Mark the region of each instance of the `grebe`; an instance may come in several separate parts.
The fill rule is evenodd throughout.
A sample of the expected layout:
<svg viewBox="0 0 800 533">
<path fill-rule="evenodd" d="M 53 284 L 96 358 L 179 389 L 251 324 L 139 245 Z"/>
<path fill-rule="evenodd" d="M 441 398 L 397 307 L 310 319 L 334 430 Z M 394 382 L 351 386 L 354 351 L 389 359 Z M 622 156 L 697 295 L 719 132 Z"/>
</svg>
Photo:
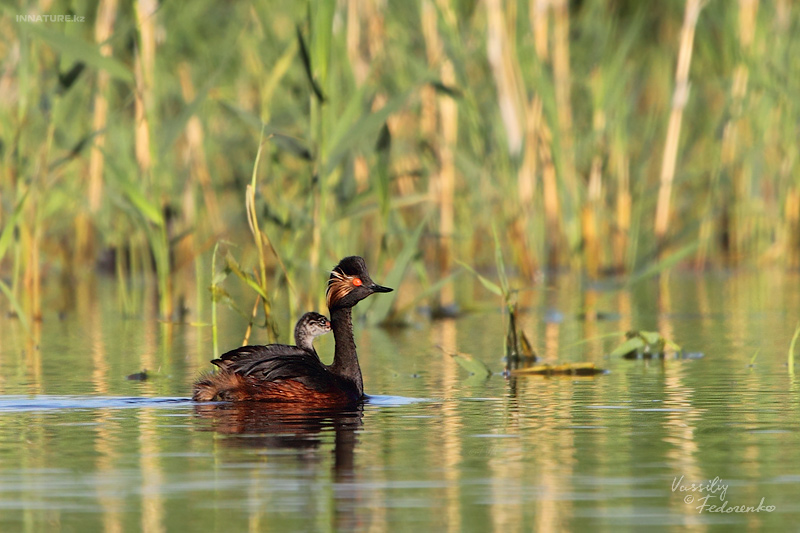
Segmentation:
<svg viewBox="0 0 800 533">
<path fill-rule="evenodd" d="M 316 337 L 331 331 L 331 322 L 324 316 L 315 312 L 307 312 L 297 321 L 294 332 L 295 346 L 283 345 L 278 344 L 269 346 L 276 352 L 284 351 L 288 354 L 293 353 L 295 348 L 299 348 L 318 359 L 320 359 L 313 346 L 313 342 Z M 216 374 L 209 374 L 198 381 L 195 386 L 194 399 L 200 401 L 214 400 L 224 396 L 231 385 L 231 377 L 221 372 Z"/>
<path fill-rule="evenodd" d="M 352 309 L 358 302 L 374 293 L 389 292 L 393 289 L 378 285 L 370 278 L 363 257 L 351 256 L 341 260 L 330 274 L 326 293 L 335 343 L 334 359 L 331 365 L 324 365 L 316 355 L 298 347 L 285 345 L 245 346 L 228 352 L 210 362 L 220 368 L 218 372 L 201 378 L 195 383 L 193 399 L 197 401 L 221 400 L 226 401 L 245 401 L 250 400 L 298 403 L 315 407 L 343 407 L 354 404 L 363 398 L 363 382 L 353 334 Z"/>
<path fill-rule="evenodd" d="M 331 331 L 331 324 L 327 317 L 315 312 L 307 312 L 298 320 L 294 331 L 295 345 L 300 348 L 318 357 L 313 345 L 314 338 L 325 334 Z"/>
</svg>

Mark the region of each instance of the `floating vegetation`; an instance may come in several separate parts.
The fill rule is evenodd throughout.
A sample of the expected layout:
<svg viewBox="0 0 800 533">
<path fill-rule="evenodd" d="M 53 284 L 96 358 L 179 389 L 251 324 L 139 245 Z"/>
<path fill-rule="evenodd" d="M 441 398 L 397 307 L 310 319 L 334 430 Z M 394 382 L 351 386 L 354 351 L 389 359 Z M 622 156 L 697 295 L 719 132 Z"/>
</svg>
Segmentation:
<svg viewBox="0 0 800 533">
<path fill-rule="evenodd" d="M 566 363 L 553 365 L 547 364 L 541 364 L 528 367 L 515 369 L 510 371 L 510 376 L 527 376 L 531 375 L 554 376 L 592 376 L 600 374 L 607 373 L 607 370 L 597 368 L 595 364 L 590 362 L 579 362 L 577 363 Z"/>
<path fill-rule="evenodd" d="M 663 337 L 660 333 L 651 331 L 630 331 L 625 334 L 626 340 L 618 346 L 610 353 L 610 357 L 616 357 L 621 356 L 627 359 L 641 359 L 664 358 L 668 349 L 680 354 L 683 358 L 683 351 L 681 347 L 674 342 Z M 697 358 L 694 353 L 695 357 L 686 357 L 689 358 Z"/>
</svg>

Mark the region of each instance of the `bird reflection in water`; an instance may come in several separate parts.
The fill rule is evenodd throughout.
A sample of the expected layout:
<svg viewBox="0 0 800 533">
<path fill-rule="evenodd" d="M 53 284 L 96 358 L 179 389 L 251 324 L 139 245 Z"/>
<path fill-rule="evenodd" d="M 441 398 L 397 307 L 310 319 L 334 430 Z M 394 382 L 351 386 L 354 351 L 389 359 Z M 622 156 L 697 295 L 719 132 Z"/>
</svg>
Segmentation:
<svg viewBox="0 0 800 533">
<path fill-rule="evenodd" d="M 315 463 L 321 458 L 320 449 L 329 439 L 330 432 L 334 433 L 332 476 L 335 505 L 335 529 L 340 530 L 359 529 L 359 523 L 355 511 L 363 499 L 357 484 L 354 468 L 354 451 L 358 441 L 357 432 L 362 426 L 363 408 L 360 404 L 347 410 L 310 410 L 294 404 L 284 404 L 257 402 L 234 402 L 228 403 L 195 404 L 195 414 L 210 422 L 210 430 L 230 437 L 223 441 L 223 446 L 253 449 L 276 450 L 296 450 L 302 462 Z"/>
</svg>

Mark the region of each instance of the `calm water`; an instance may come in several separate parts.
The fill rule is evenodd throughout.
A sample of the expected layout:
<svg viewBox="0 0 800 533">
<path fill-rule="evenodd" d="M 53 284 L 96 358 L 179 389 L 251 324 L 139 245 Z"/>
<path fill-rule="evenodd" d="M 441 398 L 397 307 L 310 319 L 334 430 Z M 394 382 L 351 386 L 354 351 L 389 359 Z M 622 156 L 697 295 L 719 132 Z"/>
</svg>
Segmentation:
<svg viewBox="0 0 800 533">
<path fill-rule="evenodd" d="M 430 322 L 420 317 L 411 327 L 387 330 L 356 325 L 367 392 L 375 396 L 358 411 L 299 415 L 251 405 L 195 404 L 187 400 L 192 380 L 212 356 L 210 328 L 122 318 L 112 286 L 80 288 L 73 299 L 53 290 L 46 319 L 27 335 L 15 319 L 0 321 L 0 531 L 324 531 L 337 529 L 367 531 L 638 531 L 647 525 L 675 531 L 794 530 L 800 522 L 800 383 L 786 363 L 789 343 L 800 316 L 800 277 L 766 272 L 702 278 L 674 275 L 667 280 L 643 282 L 632 290 L 582 289 L 578 280 L 568 279 L 522 296 L 522 328 L 546 361 L 593 361 L 610 372 L 593 378 L 502 377 L 502 316 L 493 304 L 454 320 Z M 654 361 L 609 360 L 606 356 L 618 339 L 597 338 L 606 333 L 634 329 L 658 329 L 691 351 L 705 354 L 701 359 Z M 486 380 L 470 376 L 437 347 L 471 353 L 499 373 Z M 244 328 L 237 321 L 222 328 L 220 349 L 238 345 Z M 761 512 L 717 513 L 708 509 L 725 501 L 726 509 L 761 505 Z M 146 368 L 153 376 L 146 381 L 126 381 L 125 376 Z M 324 358 L 333 349 L 330 335 L 316 345 Z M 693 485 L 717 479 L 701 492 L 686 492 Z"/>
</svg>

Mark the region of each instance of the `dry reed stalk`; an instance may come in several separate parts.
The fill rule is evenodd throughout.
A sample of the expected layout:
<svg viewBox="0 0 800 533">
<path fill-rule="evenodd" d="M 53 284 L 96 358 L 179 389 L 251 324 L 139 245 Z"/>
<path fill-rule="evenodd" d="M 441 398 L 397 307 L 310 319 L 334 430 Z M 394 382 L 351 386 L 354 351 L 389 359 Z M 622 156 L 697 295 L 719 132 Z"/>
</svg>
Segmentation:
<svg viewBox="0 0 800 533">
<path fill-rule="evenodd" d="M 746 243 L 752 233 L 754 218 L 747 214 L 747 205 L 752 200 L 749 191 L 751 187 L 750 180 L 751 174 L 749 167 L 736 169 L 733 173 L 734 185 L 735 216 L 731 220 L 732 226 L 730 230 L 731 236 L 732 254 L 734 258 L 741 257 L 745 252 Z M 723 153 L 725 157 L 723 164 L 733 168 L 736 164 L 736 155 L 740 133 L 744 125 L 742 115 L 744 102 L 747 90 L 749 71 L 746 63 L 742 61 L 736 66 L 731 92 L 733 108 L 732 112 L 733 118 L 730 124 L 729 148 L 725 146 L 725 139 L 723 139 Z M 739 0 L 739 40 L 742 56 L 747 58 L 750 54 L 755 32 L 755 27 L 758 5 L 758 0 Z"/>
<path fill-rule="evenodd" d="M 386 36 L 384 15 L 380 7 L 386 8 L 384 0 L 364 0 L 363 11 L 363 18 L 368 21 L 367 32 L 368 37 L 367 46 L 369 56 L 368 61 L 372 61 L 383 53 L 384 43 Z"/>
<path fill-rule="evenodd" d="M 349 63 L 352 69 L 355 80 L 357 85 L 361 85 L 365 81 L 369 71 L 369 61 L 364 56 L 362 52 L 361 33 L 361 18 L 360 14 L 363 9 L 364 0 L 349 0 L 347 4 L 347 26 L 346 45 Z"/>
<path fill-rule="evenodd" d="M 188 151 L 188 157 L 192 176 L 199 185 L 203 194 L 208 220 L 214 233 L 219 234 L 223 229 L 216 193 L 213 189 L 204 146 L 204 132 L 202 124 L 197 116 L 193 115 L 187 122 L 185 133 Z M 188 105 L 195 100 L 195 91 L 191 79 L 190 66 L 184 62 L 179 65 L 178 75 L 184 100 Z"/>
<path fill-rule="evenodd" d="M 540 96 L 536 95 L 531 99 L 526 111 L 526 127 L 523 160 L 518 171 L 517 180 L 517 186 L 520 208 L 519 226 L 517 230 L 519 234 L 519 241 L 523 246 L 522 256 L 519 261 L 525 276 L 529 278 L 534 278 L 538 266 L 536 258 L 531 249 L 530 236 L 530 230 L 534 213 L 534 200 L 536 192 L 536 180 L 538 152 L 539 133 L 542 117 L 542 102 Z"/>
<path fill-rule="evenodd" d="M 535 94 L 532 98 L 527 110 L 526 135 L 531 137 L 526 140 L 526 160 L 531 156 L 534 162 L 538 159 L 541 164 L 543 201 L 545 222 L 545 243 L 546 263 L 548 268 L 555 269 L 559 262 L 558 242 L 560 241 L 560 203 L 558 192 L 557 176 L 552 154 L 552 135 L 547 123 L 542 118 L 543 103 L 541 97 Z M 537 56 L 542 62 L 547 59 L 548 50 L 547 13 L 551 0 L 532 0 L 529 10 L 530 23 L 535 35 Z M 535 164 L 528 161 L 529 164 L 535 173 Z M 522 168 L 526 168 L 525 159 Z"/>
<path fill-rule="evenodd" d="M 655 235 L 658 242 L 662 246 L 669 226 L 671 195 L 675 172 L 681 124 L 683 112 L 689 96 L 689 87 L 688 76 L 692 53 L 696 23 L 702 6 L 700 0 L 686 0 L 685 13 L 680 42 L 680 48 L 675 78 L 675 87 L 672 99 L 672 108 L 669 121 L 660 175 L 660 186 L 658 196 L 655 219 Z"/>
<path fill-rule="evenodd" d="M 41 294 L 41 287 L 40 252 L 42 231 L 41 230 L 41 222 L 35 214 L 32 236 L 30 236 L 30 243 L 28 248 L 29 254 L 29 258 L 26 267 L 26 284 L 30 298 L 30 315 L 33 322 L 37 322 L 42 320 Z"/>
<path fill-rule="evenodd" d="M 553 161 L 551 148 L 552 136 L 547 125 L 543 124 L 539 132 L 539 155 L 542 165 L 542 173 L 545 219 L 546 241 L 547 264 L 550 269 L 556 269 L 559 264 L 559 244 L 561 232 L 560 217 L 560 202 L 558 194 L 558 188 L 556 170 Z"/>
<path fill-rule="evenodd" d="M 427 64 L 431 70 L 440 68 L 443 52 L 443 45 L 438 30 L 438 22 L 436 8 L 431 0 L 422 0 L 420 7 L 421 26 L 425 43 Z M 429 143 L 432 149 L 436 150 L 439 125 L 439 103 L 435 89 L 429 84 L 425 84 L 420 90 L 421 109 L 419 123 L 420 134 L 423 141 Z M 437 205 L 439 200 L 441 185 L 441 172 L 435 171 L 428 178 L 428 194 L 432 204 Z M 425 254 L 427 263 L 437 264 L 439 260 L 440 240 L 432 240 Z"/>
<path fill-rule="evenodd" d="M 695 266 L 699 269 L 705 266 L 713 233 L 714 221 L 711 217 L 711 213 L 714 208 L 714 196 L 719 173 L 726 168 L 732 174 L 734 182 L 734 213 L 739 212 L 742 205 L 750 198 L 746 191 L 750 188 L 745 182 L 745 174 L 741 168 L 735 168 L 739 141 L 739 131 L 742 120 L 743 101 L 746 95 L 749 73 L 746 64 L 742 61 L 735 67 L 731 89 L 731 117 L 723 127 L 719 166 L 709 192 L 712 196 L 708 203 L 708 207 L 699 232 L 700 246 L 695 258 Z M 739 42 L 742 53 L 745 57 L 749 54 L 754 37 L 758 0 L 739 0 Z M 744 253 L 745 216 L 736 214 L 726 218 L 727 225 L 720 230 L 722 235 L 729 234 L 728 244 L 720 247 L 728 254 L 728 259 L 735 259 Z"/>
<path fill-rule="evenodd" d="M 252 328 L 256 318 L 257 314 L 258 307 L 261 299 L 260 295 L 256 295 L 256 298 L 251 312 L 251 316 L 242 342 L 242 346 L 247 346 L 249 343 L 250 336 L 252 332 Z"/>
<path fill-rule="evenodd" d="M 427 63 L 432 68 L 438 67 L 441 59 L 443 46 L 437 28 L 437 18 L 436 9 L 430 0 L 422 0 L 421 5 L 421 13 L 422 31 L 425 43 Z M 435 137 L 438 126 L 436 91 L 430 84 L 425 84 L 420 91 L 421 108 L 419 129 L 423 139 L 431 139 Z"/>
<path fill-rule="evenodd" d="M 529 7 L 529 12 L 530 24 L 533 31 L 535 48 L 537 56 L 543 60 L 548 60 L 548 40 L 549 42 L 547 17 L 550 0 L 530 0 Z"/>
<path fill-rule="evenodd" d="M 596 279 L 600 272 L 602 250 L 597 235 L 608 233 L 598 228 L 602 206 L 602 153 L 606 151 L 603 141 L 606 127 L 605 115 L 601 107 L 601 98 L 594 96 L 595 106 L 593 117 L 593 132 L 597 140 L 590 170 L 587 194 L 587 200 L 582 207 L 581 218 L 581 232 L 584 245 L 584 257 L 587 274 L 592 279 Z M 592 75 L 592 87 L 596 92 L 602 82 L 601 72 L 598 68 Z"/>
<path fill-rule="evenodd" d="M 108 108 L 107 94 L 110 77 L 107 71 L 100 68 L 97 72 L 97 88 L 94 99 L 94 106 L 92 131 L 99 132 L 95 138 L 90 154 L 89 171 L 89 185 L 88 196 L 90 213 L 95 213 L 99 208 L 102 200 L 104 159 L 103 150 L 105 143 L 105 129 L 107 120 Z M 100 54 L 107 57 L 112 55 L 112 46 L 107 42 L 113 33 L 113 27 L 116 17 L 118 4 L 117 0 L 101 0 L 98 7 L 97 18 L 95 28 L 95 40 L 100 45 Z"/>
<path fill-rule="evenodd" d="M 498 103 L 507 138 L 509 153 L 513 155 L 519 154 L 522 148 L 523 136 L 523 123 L 525 119 L 525 111 L 520 89 L 520 82 L 519 67 L 513 45 L 515 24 L 506 24 L 503 9 L 502 0 L 486 0 L 487 20 L 487 56 L 493 75 L 497 92 Z"/>
<path fill-rule="evenodd" d="M 92 132 L 98 132 L 90 151 L 88 178 L 88 197 L 89 213 L 93 214 L 97 212 L 101 204 L 103 192 L 103 181 L 105 134 L 108 112 L 108 89 L 110 78 L 109 72 L 100 68 L 97 72 L 97 83 L 93 106 Z M 101 44 L 99 52 L 103 56 L 108 57 L 112 55 L 112 46 L 107 42 L 113 33 L 113 28 L 118 8 L 118 0 L 101 0 L 98 6 L 97 17 L 95 27 L 95 42 Z M 88 260 L 94 255 L 92 229 L 88 216 L 82 212 L 76 219 L 76 257 L 83 262 Z"/>
<path fill-rule="evenodd" d="M 629 167 L 629 159 L 623 148 L 615 143 L 611 157 L 612 171 L 617 177 L 616 220 L 616 227 L 613 240 L 614 266 L 616 271 L 623 272 L 627 263 L 627 255 L 631 218 L 631 201 Z"/>
<path fill-rule="evenodd" d="M 456 176 L 455 159 L 455 151 L 458 135 L 458 112 L 456 100 L 447 95 L 441 95 L 439 99 L 439 105 L 442 143 L 439 152 L 441 166 L 439 172 L 439 193 L 437 199 L 440 211 L 439 228 L 440 234 L 439 263 L 440 275 L 443 279 L 450 274 L 452 267 L 452 239 L 454 231 L 454 197 Z M 446 59 L 441 65 L 441 77 L 444 84 L 454 86 L 456 81 L 453 63 Z M 453 284 L 445 284 L 440 293 L 440 303 L 444 306 L 450 306 L 455 300 Z"/>
<path fill-rule="evenodd" d="M 584 244 L 584 256 L 587 275 L 594 280 L 599 276 L 601 259 L 601 250 L 599 241 L 598 222 L 598 212 L 601 207 L 602 180 L 601 169 L 602 162 L 599 155 L 595 155 L 592 162 L 589 181 L 587 202 L 581 207 L 581 231 Z"/>
<path fill-rule="evenodd" d="M 800 194 L 796 186 L 792 186 L 787 193 L 784 207 L 785 217 L 785 231 L 788 242 L 786 247 L 788 255 L 787 259 L 788 263 L 791 268 L 797 268 L 800 264 Z"/>
<path fill-rule="evenodd" d="M 526 118 L 525 142 L 522 163 L 519 168 L 517 177 L 518 183 L 518 194 L 523 213 L 531 213 L 536 192 L 536 177 L 537 167 L 538 139 L 542 118 L 542 102 L 540 96 L 536 95 L 530 101 L 525 113 Z"/>
<path fill-rule="evenodd" d="M 135 148 L 136 158 L 143 178 L 149 180 L 152 163 L 149 118 L 153 105 L 154 94 L 153 89 L 155 66 L 155 16 L 158 6 L 156 0 L 138 0 L 135 7 L 139 37 L 135 63 Z"/>
<path fill-rule="evenodd" d="M 579 188 L 575 169 L 572 126 L 571 85 L 569 42 L 569 6 L 567 0 L 551 0 L 553 9 L 553 72 L 555 88 L 555 96 L 559 126 L 559 146 L 562 154 L 563 168 L 561 175 L 570 198 L 574 205 L 579 205 Z"/>
</svg>

